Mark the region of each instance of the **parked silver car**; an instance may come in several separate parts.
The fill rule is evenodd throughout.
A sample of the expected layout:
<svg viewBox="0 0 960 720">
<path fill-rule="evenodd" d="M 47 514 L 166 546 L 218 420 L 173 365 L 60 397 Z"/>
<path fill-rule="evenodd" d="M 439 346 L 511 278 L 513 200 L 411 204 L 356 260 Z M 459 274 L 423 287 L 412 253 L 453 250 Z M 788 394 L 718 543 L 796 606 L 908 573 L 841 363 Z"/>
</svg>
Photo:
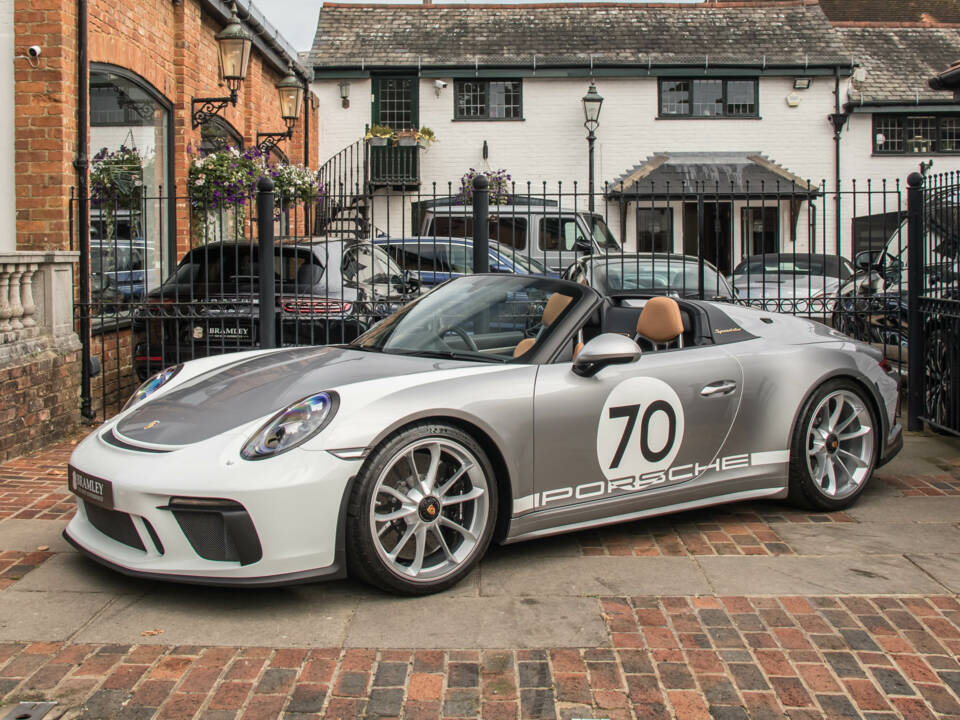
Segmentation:
<svg viewBox="0 0 960 720">
<path fill-rule="evenodd" d="M 503 246 L 508 247 L 545 265 L 551 270 L 560 272 L 581 256 L 620 251 L 620 246 L 601 215 L 546 205 L 498 205 L 489 207 L 489 238 Z M 473 238 L 473 210 L 470 205 L 432 205 L 425 210 L 419 234 L 424 236 Z"/>
<path fill-rule="evenodd" d="M 767 310 L 816 317 L 831 313 L 836 305 L 839 287 L 854 274 L 854 268 L 850 261 L 837 255 L 806 253 L 769 253 L 747 257 L 737 265 L 733 272 L 733 285 L 739 297 L 750 305 Z"/>
</svg>

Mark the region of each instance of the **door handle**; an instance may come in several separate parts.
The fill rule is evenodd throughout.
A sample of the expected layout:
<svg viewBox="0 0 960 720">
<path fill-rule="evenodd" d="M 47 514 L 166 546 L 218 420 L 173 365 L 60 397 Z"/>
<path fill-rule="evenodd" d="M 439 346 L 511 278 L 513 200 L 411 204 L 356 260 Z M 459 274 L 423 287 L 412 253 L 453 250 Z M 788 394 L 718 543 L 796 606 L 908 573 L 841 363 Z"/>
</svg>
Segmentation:
<svg viewBox="0 0 960 720">
<path fill-rule="evenodd" d="M 719 395 L 727 395 L 735 391 L 737 387 L 736 381 L 716 381 L 703 387 L 700 392 L 701 396 L 707 397 Z"/>
</svg>

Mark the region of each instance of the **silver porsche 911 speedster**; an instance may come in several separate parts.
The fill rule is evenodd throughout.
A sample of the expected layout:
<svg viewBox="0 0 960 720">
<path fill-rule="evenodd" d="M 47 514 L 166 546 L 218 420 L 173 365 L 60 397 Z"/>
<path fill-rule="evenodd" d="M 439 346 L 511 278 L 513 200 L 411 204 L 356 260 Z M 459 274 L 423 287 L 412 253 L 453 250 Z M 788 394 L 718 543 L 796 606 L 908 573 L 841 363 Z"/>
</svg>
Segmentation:
<svg viewBox="0 0 960 720">
<path fill-rule="evenodd" d="M 213 584 L 259 586 L 355 575 L 390 591 L 420 595 L 449 587 L 470 572 L 492 541 L 507 543 L 725 502 L 781 497 L 822 511 L 843 508 L 857 500 L 875 468 L 890 459 L 903 444 L 896 416 L 898 389 L 879 352 L 815 322 L 724 304 L 633 293 L 605 296 L 581 284 L 533 276 L 477 275 L 452 280 L 404 307 L 349 345 L 262 350 L 200 359 L 166 369 L 143 384 L 122 412 L 82 441 L 70 459 L 69 482 L 81 505 L 64 534 L 80 551 L 121 572 L 151 578 Z"/>
</svg>

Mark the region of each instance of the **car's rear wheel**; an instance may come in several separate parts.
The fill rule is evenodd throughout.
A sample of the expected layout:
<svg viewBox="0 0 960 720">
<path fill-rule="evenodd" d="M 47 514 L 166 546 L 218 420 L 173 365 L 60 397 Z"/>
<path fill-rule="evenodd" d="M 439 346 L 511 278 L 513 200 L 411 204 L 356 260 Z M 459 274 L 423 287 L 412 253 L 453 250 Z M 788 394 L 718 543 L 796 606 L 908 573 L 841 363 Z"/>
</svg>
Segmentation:
<svg viewBox="0 0 960 720">
<path fill-rule="evenodd" d="M 497 503 L 497 486 L 492 466 L 481 446 L 468 434 L 456 427 L 439 424 L 422 424 L 408 428 L 388 439 L 375 450 L 365 463 L 352 491 L 347 518 L 348 559 L 351 571 L 371 583 L 384 589 L 413 595 L 433 593 L 452 586 L 469 573 L 486 551 L 495 527 Z"/>
<path fill-rule="evenodd" d="M 851 505 L 864 490 L 872 474 L 875 464 L 879 424 L 869 401 L 860 387 L 850 381 L 834 380 L 824 384 L 813 393 L 805 404 L 793 436 L 790 465 L 790 499 L 803 506 L 828 511 L 843 509 Z"/>
</svg>

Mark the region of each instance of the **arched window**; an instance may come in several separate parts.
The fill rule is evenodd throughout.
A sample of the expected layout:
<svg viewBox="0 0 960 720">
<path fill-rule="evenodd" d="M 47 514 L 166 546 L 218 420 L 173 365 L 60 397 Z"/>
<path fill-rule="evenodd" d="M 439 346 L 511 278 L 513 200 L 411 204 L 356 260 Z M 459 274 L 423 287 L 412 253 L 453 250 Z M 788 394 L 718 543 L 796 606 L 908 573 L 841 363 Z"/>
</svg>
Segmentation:
<svg viewBox="0 0 960 720">
<path fill-rule="evenodd" d="M 90 240 L 93 271 L 102 274 L 105 282 L 115 279 L 125 300 L 135 300 L 158 285 L 175 265 L 175 224 L 172 163 L 173 135 L 171 118 L 172 106 L 155 88 L 131 71 L 110 65 L 90 63 Z M 141 277 L 144 281 L 120 283 L 124 277 Z"/>
<path fill-rule="evenodd" d="M 201 137 L 200 150 L 204 153 L 213 153 L 231 147 L 242 151 L 244 146 L 243 138 L 238 131 L 223 118 L 215 116 L 206 121 L 201 127 Z"/>
</svg>

